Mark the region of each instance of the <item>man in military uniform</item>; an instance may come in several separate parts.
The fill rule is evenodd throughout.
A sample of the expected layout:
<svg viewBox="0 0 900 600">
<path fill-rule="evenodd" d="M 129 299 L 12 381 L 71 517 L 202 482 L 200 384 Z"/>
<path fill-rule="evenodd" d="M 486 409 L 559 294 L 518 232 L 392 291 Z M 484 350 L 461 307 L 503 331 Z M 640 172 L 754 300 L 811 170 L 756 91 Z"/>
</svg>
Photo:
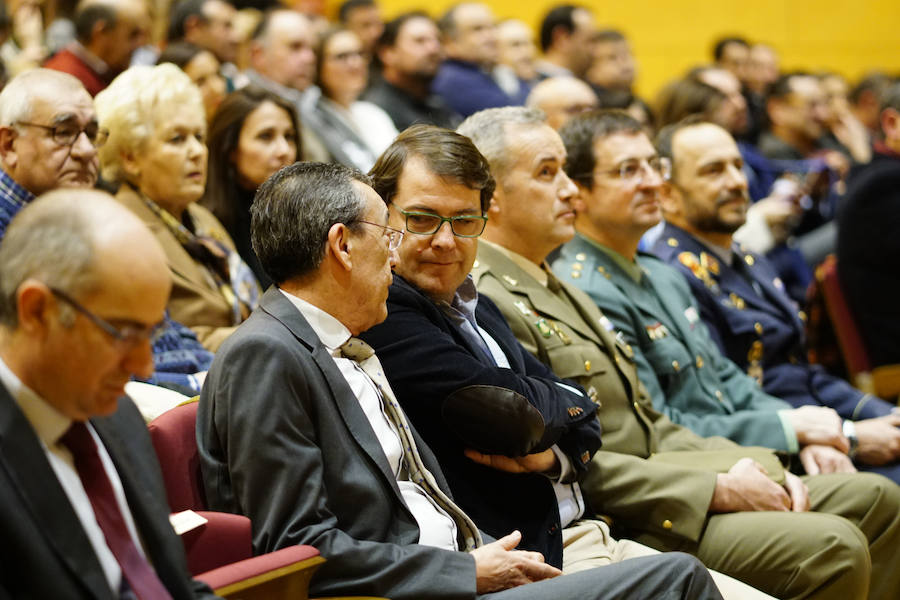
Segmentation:
<svg viewBox="0 0 900 600">
<path fill-rule="evenodd" d="M 555 247 L 573 238 L 575 188 L 562 169 L 567 155 L 559 138 L 536 111 L 512 107 L 479 112 L 461 125 L 459 131 L 470 137 L 489 162 L 497 184 L 472 273 L 480 293 L 491 296 L 522 345 L 560 376 L 573 379 L 583 386 L 598 406 L 597 414 L 604 431 L 604 445 L 592 460 L 581 489 L 597 511 L 611 516 L 625 535 L 659 549 L 691 551 L 708 565 L 783 598 L 836 598 L 846 592 L 855 597 L 866 597 L 867 583 L 851 583 L 852 575 L 837 573 L 844 558 L 831 562 L 838 554 L 817 551 L 831 544 L 834 532 L 850 533 L 837 514 L 851 515 L 866 502 L 858 486 L 875 485 L 893 499 L 875 511 L 890 515 L 899 490 L 881 477 L 836 475 L 800 479 L 785 471 L 770 450 L 741 447 L 720 437 L 702 438 L 657 412 L 637 376 L 634 349 L 582 291 L 552 275 L 544 259 Z M 873 560 L 880 570 L 892 561 L 890 545 L 873 546 Z M 804 508 L 805 480 L 813 510 L 832 514 L 759 512 Z M 891 588 L 879 588 L 878 594 L 889 595 Z M 805 562 L 811 557 L 819 563 L 813 566 Z"/>
<path fill-rule="evenodd" d="M 891 403 L 864 393 L 807 361 L 803 323 L 805 316 L 788 296 L 767 260 L 733 244 L 732 235 L 745 221 L 748 200 L 746 180 L 738 147 L 727 131 L 711 123 L 688 123 L 664 129 L 657 144 L 658 151 L 673 162 L 672 183 L 660 198 L 666 225 L 654 248 L 655 254 L 683 272 L 700 309 L 700 315 L 718 348 L 759 383 L 766 392 L 789 402 L 792 406 L 819 405 L 834 408 L 844 420 L 844 432 L 852 444 L 850 454 L 860 465 L 900 481 L 900 466 L 895 462 L 900 455 L 900 417 Z"/>
</svg>

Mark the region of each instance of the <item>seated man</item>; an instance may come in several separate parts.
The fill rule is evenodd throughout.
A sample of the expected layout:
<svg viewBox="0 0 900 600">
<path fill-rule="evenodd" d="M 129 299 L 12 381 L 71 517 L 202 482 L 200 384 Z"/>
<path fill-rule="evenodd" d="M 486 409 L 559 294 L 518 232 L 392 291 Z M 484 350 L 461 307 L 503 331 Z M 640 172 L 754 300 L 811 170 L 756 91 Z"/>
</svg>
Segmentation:
<svg viewBox="0 0 900 600">
<path fill-rule="evenodd" d="M 692 598 L 719 598 L 703 568 L 680 555 L 655 556 L 563 577 L 537 553 L 513 550 L 521 537 L 517 531 L 486 545 L 472 522 L 454 503 L 433 454 L 406 421 L 370 347 L 353 336 L 384 320 L 395 252 L 404 233 L 387 226 L 388 212 L 365 176 L 336 165 L 298 163 L 280 170 L 260 187 L 252 208 L 252 241 L 262 264 L 276 284 L 265 293 L 258 308 L 220 348 L 205 384 L 198 411 L 198 442 L 207 496 L 212 508 L 246 514 L 254 522 L 254 550 L 263 552 L 293 544 L 312 544 L 328 559 L 311 581 L 311 595 L 378 595 L 397 600 L 500 598 L 504 599 Z"/>
<path fill-rule="evenodd" d="M 581 206 L 576 221 L 577 237 L 563 246 L 560 258 L 552 265 L 558 277 L 584 290 L 603 311 L 632 349 L 642 383 L 646 385 L 656 409 L 702 435 L 723 435 L 743 444 L 761 445 L 798 455 L 808 474 L 855 470 L 845 453 L 850 445 L 841 432 L 841 420 L 831 408 L 807 406 L 796 408 L 763 392 L 753 380 L 720 354 L 706 331 L 683 276 L 657 259 L 636 252 L 641 235 L 660 220 L 659 193 L 670 164 L 659 157 L 636 121 L 618 110 L 578 116 L 560 131 L 567 150 L 566 172 L 577 182 Z M 889 506 L 899 501 L 900 488 L 877 475 L 863 474 L 846 479 L 846 475 L 811 479 L 808 499 L 804 490 L 799 497 L 792 492 L 789 507 L 801 511 L 808 507 L 820 508 L 822 499 L 836 500 L 834 492 L 819 492 L 818 485 L 842 489 L 847 496 L 827 511 L 852 518 L 863 531 L 877 521 L 888 528 L 877 534 L 867 531 L 872 568 L 870 598 L 893 598 L 899 584 L 894 550 L 885 553 L 887 539 L 899 533 L 900 517 L 896 509 L 872 507 L 871 498 L 883 498 Z M 859 485 L 872 486 L 878 490 L 860 494 Z M 862 521 L 855 520 L 862 508 L 869 512 Z"/>
<path fill-rule="evenodd" d="M 694 553 L 708 565 L 744 580 L 782 598 L 831 595 L 867 587 L 865 570 L 834 559 L 840 554 L 866 562 L 867 550 L 850 527 L 838 553 L 814 553 L 833 535 L 832 516 L 773 512 L 791 503 L 791 491 L 804 486 L 795 476 L 783 470 L 772 450 L 741 447 L 720 437 L 701 438 L 657 412 L 637 377 L 632 350 L 588 297 L 572 285 L 557 280 L 544 260 L 552 250 L 573 237 L 575 186 L 562 170 L 566 156 L 563 143 L 537 112 L 513 107 L 477 113 L 459 127 L 485 154 L 497 183 L 473 275 L 480 293 L 491 295 L 522 345 L 561 376 L 571 377 L 589 390 L 599 405 L 597 415 L 604 431 L 604 446 L 594 457 L 580 486 L 592 507 L 611 517 L 624 534 L 659 549 L 677 549 Z M 837 508 L 823 491 L 824 478 L 810 482 L 817 512 L 834 512 Z M 860 492 L 854 486 L 842 485 L 839 492 L 857 498 Z M 765 464 L 769 477 L 764 477 L 755 464 Z M 731 595 L 713 572 L 725 598 Z M 749 500 L 769 495 L 764 504 Z M 819 526 L 808 527 L 808 520 L 818 520 Z M 750 597 L 745 589 L 737 597 Z M 816 566 L 808 562 L 815 555 Z"/>
<path fill-rule="evenodd" d="M 98 176 L 98 162 L 95 144 L 98 135 L 97 120 L 92 99 L 80 82 L 71 75 L 48 69 L 34 69 L 16 77 L 0 92 L 0 240 L 4 235 L 9 221 L 38 195 L 57 188 L 91 188 L 96 184 Z M 166 315 L 165 325 L 152 340 L 155 371 L 147 381 L 192 395 L 199 392 L 202 378 L 212 359 L 212 355 L 204 349 L 192 332 Z"/>
<path fill-rule="evenodd" d="M 149 230 L 105 193 L 77 190 L 51 192 L 23 209 L 11 224 L 0 246 L 0 324 L 0 503 L 3 513 L 0 528 L 4 542 L 0 571 L 0 597 L 7 599 L 157 598 L 162 599 L 216 598 L 206 585 L 189 579 L 183 544 L 171 528 L 163 480 L 143 419 L 123 390 L 130 376 L 147 377 L 153 370 L 149 341 L 163 318 L 171 284 L 164 254 Z"/>
<path fill-rule="evenodd" d="M 894 405 L 862 392 L 807 361 L 803 318 L 765 258 L 745 251 L 732 241 L 732 234 L 744 223 L 749 199 L 739 149 L 727 131 L 711 123 L 696 122 L 671 126 L 661 132 L 657 145 L 660 155 L 669 158 L 673 167 L 671 184 L 661 196 L 666 225 L 653 250 L 660 258 L 682 271 L 700 308 L 700 315 L 721 352 L 759 382 L 764 391 L 796 406 L 819 405 L 834 408 L 844 420 L 844 432 L 851 443 L 851 456 L 859 464 L 884 466 L 872 469 L 900 482 L 900 467 L 895 463 L 900 455 L 900 415 L 893 414 Z"/>
</svg>

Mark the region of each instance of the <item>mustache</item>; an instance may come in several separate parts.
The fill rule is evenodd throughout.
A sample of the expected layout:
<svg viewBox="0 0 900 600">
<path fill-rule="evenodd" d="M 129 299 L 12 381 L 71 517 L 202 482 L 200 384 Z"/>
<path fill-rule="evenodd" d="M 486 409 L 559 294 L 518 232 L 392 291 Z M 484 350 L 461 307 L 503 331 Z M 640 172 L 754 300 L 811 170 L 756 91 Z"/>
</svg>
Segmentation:
<svg viewBox="0 0 900 600">
<path fill-rule="evenodd" d="M 741 200 L 746 203 L 750 202 L 749 192 L 746 190 L 734 190 L 729 192 L 726 192 L 718 196 L 716 200 L 716 207 L 720 207 L 724 204 L 737 200 Z"/>
</svg>

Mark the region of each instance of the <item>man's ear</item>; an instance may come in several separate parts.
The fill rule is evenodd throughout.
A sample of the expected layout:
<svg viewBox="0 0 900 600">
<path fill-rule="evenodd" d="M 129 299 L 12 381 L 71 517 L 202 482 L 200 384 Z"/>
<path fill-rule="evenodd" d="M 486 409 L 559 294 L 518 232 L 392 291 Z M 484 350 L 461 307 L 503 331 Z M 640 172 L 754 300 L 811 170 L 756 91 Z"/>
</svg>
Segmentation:
<svg viewBox="0 0 900 600">
<path fill-rule="evenodd" d="M 683 212 L 683 205 L 684 199 L 680 190 L 670 181 L 665 181 L 660 189 L 659 196 L 660 205 L 664 216 L 668 221 L 671 216 L 681 216 Z"/>
<path fill-rule="evenodd" d="M 19 286 L 16 292 L 16 298 L 18 321 L 18 328 L 32 335 L 40 335 L 46 330 L 48 321 L 48 311 L 51 304 L 50 298 L 52 294 L 45 284 L 33 279 L 28 279 Z"/>
<path fill-rule="evenodd" d="M 137 160 L 136 155 L 132 150 L 123 150 L 120 154 L 120 161 L 123 170 L 128 177 L 134 179 L 138 178 L 140 176 L 141 170 Z"/>
<path fill-rule="evenodd" d="M 885 139 L 889 141 L 900 140 L 900 112 L 892 108 L 885 108 L 882 112 L 880 118 L 882 130 L 884 134 Z M 2 144 L 2 137 L 0 137 L 0 144 Z M 0 152 L 2 152 L 2 146 L 0 146 Z M 2 135 L 2 130 L 0 130 L 0 135 Z"/>
<path fill-rule="evenodd" d="M 328 231 L 326 253 L 332 256 L 338 266 L 349 272 L 352 268 L 352 251 L 354 245 L 350 231 L 346 224 L 342 223 L 334 223 Z"/>
<path fill-rule="evenodd" d="M 0 161 L 6 170 L 10 171 L 14 170 L 18 161 L 18 157 L 13 143 L 18 136 L 18 131 L 12 126 L 7 127 L 0 127 Z"/>
</svg>

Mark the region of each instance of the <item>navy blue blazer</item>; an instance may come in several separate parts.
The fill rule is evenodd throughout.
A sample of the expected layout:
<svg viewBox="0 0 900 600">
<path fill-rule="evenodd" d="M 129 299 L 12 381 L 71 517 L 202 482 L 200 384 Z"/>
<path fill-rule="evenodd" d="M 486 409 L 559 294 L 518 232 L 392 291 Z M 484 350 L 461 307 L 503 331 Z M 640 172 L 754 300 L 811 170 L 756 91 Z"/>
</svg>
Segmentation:
<svg viewBox="0 0 900 600">
<path fill-rule="evenodd" d="M 538 474 L 510 474 L 476 464 L 462 454 L 465 448 L 514 456 L 537 452 L 557 444 L 580 473 L 600 446 L 600 427 L 595 415 L 596 407 L 577 383 L 562 380 L 520 346 L 498 308 L 486 296 L 479 296 L 476 312 L 477 323 L 499 344 L 510 364 L 509 370 L 489 364 L 482 349 L 473 346 L 456 325 L 434 302 L 396 274 L 387 300 L 388 314 L 386 321 L 361 335 L 376 351 L 392 388 L 411 421 L 436 455 L 456 500 L 482 530 L 497 538 L 519 528 L 523 535 L 522 548 L 543 552 L 548 563 L 560 566 L 562 561 L 562 542 L 557 500 L 550 479 Z"/>
<path fill-rule="evenodd" d="M 682 272 L 689 284 L 711 336 L 723 353 L 750 375 L 761 376 L 762 387 L 768 393 L 784 400 L 796 407 L 813 404 L 834 408 L 843 418 L 857 420 L 882 416 L 892 411 L 892 404 L 854 388 L 847 382 L 831 375 L 818 365 L 807 362 L 803 315 L 789 297 L 766 259 L 737 247 L 733 249 L 742 263 L 731 267 L 718 259 L 708 247 L 681 228 L 668 223 L 653 250 L 662 259 Z M 752 281 L 758 286 L 760 293 L 755 290 Z"/>
</svg>

